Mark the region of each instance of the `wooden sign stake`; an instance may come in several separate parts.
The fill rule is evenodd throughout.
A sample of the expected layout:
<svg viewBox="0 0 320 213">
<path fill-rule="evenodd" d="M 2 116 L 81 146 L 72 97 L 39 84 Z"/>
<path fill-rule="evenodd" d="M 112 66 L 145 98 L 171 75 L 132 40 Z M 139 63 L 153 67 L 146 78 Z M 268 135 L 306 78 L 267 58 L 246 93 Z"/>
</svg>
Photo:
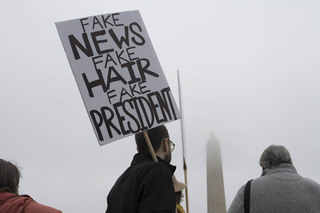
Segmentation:
<svg viewBox="0 0 320 213">
<path fill-rule="evenodd" d="M 187 167 L 185 159 L 184 160 L 184 167 L 183 165 L 184 169 L 184 175 L 186 187 L 185 189 L 186 199 L 186 213 L 189 213 L 189 201 L 188 197 L 189 199 L 188 194 L 188 186 L 187 171 Z"/>
<path fill-rule="evenodd" d="M 178 82 L 179 96 L 180 109 L 181 117 L 181 129 L 182 141 L 183 157 L 183 161 L 184 177 L 186 186 L 185 190 L 186 204 L 186 213 L 189 213 L 189 203 L 188 188 L 187 171 L 186 155 L 186 151 L 185 142 L 186 144 L 185 137 L 184 120 L 183 106 L 182 103 L 182 95 L 180 79 L 179 72 L 177 69 Z"/>
<path fill-rule="evenodd" d="M 147 144 L 150 152 L 154 161 L 157 162 L 158 162 L 158 160 L 154 151 L 153 147 L 151 143 L 148 135 L 146 131 L 143 131 L 143 134 L 145 138 Z"/>
</svg>

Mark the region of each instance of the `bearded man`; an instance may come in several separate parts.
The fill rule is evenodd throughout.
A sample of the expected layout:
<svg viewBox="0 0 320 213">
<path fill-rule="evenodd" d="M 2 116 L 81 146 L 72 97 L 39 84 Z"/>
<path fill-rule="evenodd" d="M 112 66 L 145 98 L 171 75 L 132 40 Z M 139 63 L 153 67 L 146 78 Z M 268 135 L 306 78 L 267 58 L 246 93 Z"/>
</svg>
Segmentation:
<svg viewBox="0 0 320 213">
<path fill-rule="evenodd" d="M 175 213 L 176 203 L 176 198 L 172 178 L 174 172 L 176 167 L 170 164 L 171 160 L 171 154 L 175 146 L 173 142 L 169 139 L 169 135 L 166 127 L 163 124 L 162 126 L 156 127 L 147 131 L 150 140 L 155 152 L 158 162 L 154 161 L 150 153 L 143 133 L 139 133 L 135 135 L 138 153 L 133 158 L 131 165 L 118 179 L 109 193 L 107 200 L 107 208 L 106 213 L 147 213 L 156 212 Z"/>
</svg>

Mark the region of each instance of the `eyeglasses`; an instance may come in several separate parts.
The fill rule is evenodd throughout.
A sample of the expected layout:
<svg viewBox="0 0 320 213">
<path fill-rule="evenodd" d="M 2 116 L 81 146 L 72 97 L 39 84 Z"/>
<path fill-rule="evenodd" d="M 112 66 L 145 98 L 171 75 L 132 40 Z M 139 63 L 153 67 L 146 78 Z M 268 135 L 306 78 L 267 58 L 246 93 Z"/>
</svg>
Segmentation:
<svg viewBox="0 0 320 213">
<path fill-rule="evenodd" d="M 172 152 L 175 148 L 175 144 L 169 139 L 169 143 L 171 151 Z"/>
</svg>

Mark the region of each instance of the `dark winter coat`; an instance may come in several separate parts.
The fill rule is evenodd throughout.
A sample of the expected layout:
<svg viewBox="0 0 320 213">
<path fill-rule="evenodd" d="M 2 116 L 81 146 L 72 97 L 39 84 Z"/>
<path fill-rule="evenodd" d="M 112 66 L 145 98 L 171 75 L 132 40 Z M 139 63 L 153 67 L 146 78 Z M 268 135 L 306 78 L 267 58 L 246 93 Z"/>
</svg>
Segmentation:
<svg viewBox="0 0 320 213">
<path fill-rule="evenodd" d="M 175 213 L 176 201 L 172 178 L 174 172 L 177 167 L 168 164 L 158 157 L 159 162 L 155 162 L 149 154 L 138 153 L 134 157 L 130 167 L 119 177 L 109 194 L 107 200 L 107 208 L 106 213 Z"/>
</svg>

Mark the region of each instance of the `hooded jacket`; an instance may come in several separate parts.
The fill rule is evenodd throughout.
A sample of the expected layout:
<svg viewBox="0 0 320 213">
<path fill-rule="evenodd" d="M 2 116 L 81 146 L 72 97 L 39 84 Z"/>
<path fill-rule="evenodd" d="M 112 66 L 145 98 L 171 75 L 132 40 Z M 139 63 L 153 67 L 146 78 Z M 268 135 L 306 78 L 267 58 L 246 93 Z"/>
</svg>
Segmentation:
<svg viewBox="0 0 320 213">
<path fill-rule="evenodd" d="M 167 163 L 158 157 L 158 162 L 153 161 L 151 155 L 146 153 L 137 153 L 134 157 L 130 167 L 119 177 L 109 194 L 107 200 L 107 208 L 106 213 L 175 213 L 176 199 L 173 185 L 172 176 L 176 168 L 176 167 Z"/>
<path fill-rule="evenodd" d="M 21 195 L 21 196 L 7 192 L 0 192 L 0 212 L 3 213 L 63 213 L 60 211 L 55 209 L 38 203 L 33 200 L 30 196 L 26 195 Z"/>
<path fill-rule="evenodd" d="M 250 203 L 250 213 L 315 213 L 320 212 L 320 185 L 313 180 L 300 176 L 292 164 L 280 164 L 279 166 L 268 168 L 263 171 L 261 177 L 255 179 L 251 182 Z M 244 190 L 245 186 L 242 186 L 239 190 L 230 207 L 227 213 L 244 213 Z"/>
</svg>

